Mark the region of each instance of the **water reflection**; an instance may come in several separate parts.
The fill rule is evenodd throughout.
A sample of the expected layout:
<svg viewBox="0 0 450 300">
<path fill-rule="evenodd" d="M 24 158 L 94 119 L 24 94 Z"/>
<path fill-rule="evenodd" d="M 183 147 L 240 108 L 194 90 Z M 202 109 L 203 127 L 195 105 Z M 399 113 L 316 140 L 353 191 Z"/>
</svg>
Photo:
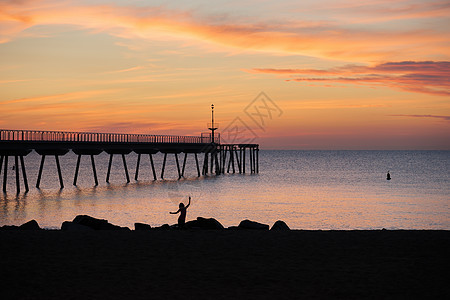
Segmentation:
<svg viewBox="0 0 450 300">
<path fill-rule="evenodd" d="M 123 169 L 118 168 L 114 178 L 118 181 L 106 184 L 100 180 L 98 186 L 93 186 L 90 165 L 81 166 L 78 186 L 69 185 L 61 191 L 53 173 L 44 177 L 41 190 L 31 188 L 29 194 L 0 194 L 0 225 L 18 225 L 35 218 L 42 227 L 59 227 L 63 221 L 71 220 L 80 213 L 107 219 L 114 224 L 132 227 L 134 222 L 143 222 L 154 226 L 177 221 L 167 214 L 179 203 L 187 201 L 189 195 L 193 198 L 188 217 L 194 218 L 198 216 L 215 217 L 226 226 L 237 225 L 240 220 L 247 218 L 270 223 L 282 218 L 291 228 L 318 229 L 427 228 L 432 229 L 450 229 L 448 198 L 450 193 L 449 152 L 420 152 L 411 154 L 407 151 L 357 151 L 353 152 L 327 151 L 261 151 L 260 174 L 231 174 L 201 177 L 194 176 L 178 180 L 176 172 L 172 178 L 167 168 L 167 179 L 154 181 L 151 169 L 141 168 L 140 173 L 142 180 L 123 183 Z M 73 165 L 68 161 L 62 161 L 65 182 L 73 176 Z M 30 174 L 36 174 L 40 162 L 30 160 Z M 387 167 L 393 176 L 392 181 L 385 181 Z M 98 157 L 99 174 L 103 171 L 102 157 Z M 14 191 L 14 181 L 9 181 L 11 186 Z M 107 155 L 103 161 L 107 166 Z"/>
<path fill-rule="evenodd" d="M 11 194 L 3 193 L 0 198 L 0 203 L 2 219 L 3 219 L 3 216 L 10 216 L 14 219 L 22 219 L 26 217 L 26 212 L 28 193 L 20 194 Z"/>
</svg>

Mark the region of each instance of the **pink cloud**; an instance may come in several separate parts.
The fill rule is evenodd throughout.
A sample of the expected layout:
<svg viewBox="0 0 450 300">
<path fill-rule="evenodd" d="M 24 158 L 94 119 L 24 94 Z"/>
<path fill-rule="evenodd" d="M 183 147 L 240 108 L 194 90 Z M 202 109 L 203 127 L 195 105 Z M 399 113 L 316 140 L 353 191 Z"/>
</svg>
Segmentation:
<svg viewBox="0 0 450 300">
<path fill-rule="evenodd" d="M 326 69 L 254 69 L 245 71 L 252 73 L 263 73 L 288 76 L 286 81 L 305 82 L 357 84 L 375 86 L 385 86 L 406 91 L 430 94 L 444 96 L 450 96 L 450 62 L 444 61 L 435 62 L 431 61 L 416 62 L 412 61 L 405 61 L 401 62 L 389 62 L 380 64 L 373 66 L 365 66 L 349 65 L 341 67 Z"/>
</svg>

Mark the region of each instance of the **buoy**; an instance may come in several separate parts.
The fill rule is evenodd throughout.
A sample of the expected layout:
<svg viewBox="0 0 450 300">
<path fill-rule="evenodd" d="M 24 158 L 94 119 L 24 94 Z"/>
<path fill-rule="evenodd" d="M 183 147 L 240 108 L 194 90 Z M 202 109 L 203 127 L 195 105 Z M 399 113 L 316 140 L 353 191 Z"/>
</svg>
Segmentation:
<svg viewBox="0 0 450 300">
<path fill-rule="evenodd" d="M 389 180 L 391 180 L 391 177 L 389 171 L 388 171 L 386 179 Z"/>
</svg>

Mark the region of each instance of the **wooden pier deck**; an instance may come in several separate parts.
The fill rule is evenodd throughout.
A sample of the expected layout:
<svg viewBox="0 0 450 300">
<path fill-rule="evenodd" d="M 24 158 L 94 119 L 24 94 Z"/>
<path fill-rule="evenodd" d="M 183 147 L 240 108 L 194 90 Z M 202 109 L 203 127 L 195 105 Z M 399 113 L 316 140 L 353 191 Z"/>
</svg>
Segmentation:
<svg viewBox="0 0 450 300">
<path fill-rule="evenodd" d="M 110 156 L 106 181 L 109 182 L 109 178 L 113 156 L 118 155 L 122 156 L 127 182 L 131 182 L 126 161 L 126 155 L 133 152 L 139 155 L 134 179 L 138 181 L 139 167 L 141 155 L 149 155 L 155 181 L 157 177 L 152 155 L 160 152 L 164 154 L 164 158 L 161 173 L 161 179 L 164 179 L 164 172 L 168 154 L 173 154 L 176 161 L 179 178 L 183 177 L 188 154 L 193 154 L 195 158 L 198 176 L 213 174 L 218 175 L 233 172 L 246 173 L 246 161 L 250 168 L 250 173 L 259 173 L 259 144 L 220 144 L 220 135 L 192 136 L 155 135 L 133 134 L 99 133 L 48 131 L 20 130 L 0 130 L 0 173 L 3 168 L 3 193 L 7 190 L 8 161 L 9 157 L 14 157 L 14 162 L 16 177 L 16 192 L 20 194 L 20 172 L 21 172 L 26 193 L 29 189 L 24 158 L 32 151 L 36 151 L 41 157 L 41 162 L 35 187 L 40 188 L 40 182 L 46 156 L 55 156 L 60 186 L 64 187 L 59 158 L 71 151 L 78 155 L 73 183 L 77 185 L 78 171 L 82 155 L 89 155 L 91 159 L 95 185 L 99 184 L 95 164 L 95 156 L 106 151 Z M 178 155 L 184 153 L 183 163 L 180 167 Z M 203 165 L 200 172 L 199 155 L 203 155 Z M 246 152 L 250 153 L 246 160 Z"/>
</svg>

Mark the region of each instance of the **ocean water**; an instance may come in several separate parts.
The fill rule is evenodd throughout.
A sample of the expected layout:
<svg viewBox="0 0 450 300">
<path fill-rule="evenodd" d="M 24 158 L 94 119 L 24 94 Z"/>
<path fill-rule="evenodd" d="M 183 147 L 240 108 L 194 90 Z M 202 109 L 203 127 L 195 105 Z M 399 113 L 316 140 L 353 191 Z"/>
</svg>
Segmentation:
<svg viewBox="0 0 450 300">
<path fill-rule="evenodd" d="M 177 210 L 180 201 L 187 203 L 188 196 L 192 196 L 192 203 L 188 210 L 187 220 L 194 219 L 198 216 L 217 218 L 225 227 L 236 225 L 243 219 L 250 219 L 272 225 L 276 220 L 284 220 L 291 228 L 316 230 L 341 229 L 450 229 L 450 151 L 278 151 L 260 150 L 260 174 L 230 174 L 197 177 L 194 155 L 188 155 L 184 179 L 178 180 L 174 156 L 169 154 L 164 180 L 154 181 L 148 156 L 142 155 L 138 181 L 134 180 L 137 154 L 126 155 L 131 182 L 127 185 L 121 155 L 115 155 L 109 185 L 105 181 L 109 156 L 105 152 L 95 157 L 99 184 L 95 188 L 90 158 L 86 155 L 82 157 L 77 187 L 72 185 L 77 157 L 72 152 L 60 158 L 65 188 L 60 190 L 55 158 L 47 155 L 40 189 L 35 188 L 40 159 L 39 155 L 33 152 L 24 158 L 31 191 L 24 193 L 16 194 L 15 174 L 12 168 L 14 159 L 10 157 L 7 184 L 8 192 L 0 195 L 0 225 L 19 225 L 34 218 L 44 228 L 60 228 L 62 222 L 73 219 L 76 215 L 85 214 L 109 220 L 113 224 L 134 228 L 135 221 L 155 226 L 177 223 L 177 216 L 168 213 Z M 160 176 L 163 155 L 159 153 L 154 158 L 158 177 Z M 391 175 L 393 180 L 386 181 L 387 170 Z M 0 180 L 3 184 L 3 167 Z"/>
</svg>

